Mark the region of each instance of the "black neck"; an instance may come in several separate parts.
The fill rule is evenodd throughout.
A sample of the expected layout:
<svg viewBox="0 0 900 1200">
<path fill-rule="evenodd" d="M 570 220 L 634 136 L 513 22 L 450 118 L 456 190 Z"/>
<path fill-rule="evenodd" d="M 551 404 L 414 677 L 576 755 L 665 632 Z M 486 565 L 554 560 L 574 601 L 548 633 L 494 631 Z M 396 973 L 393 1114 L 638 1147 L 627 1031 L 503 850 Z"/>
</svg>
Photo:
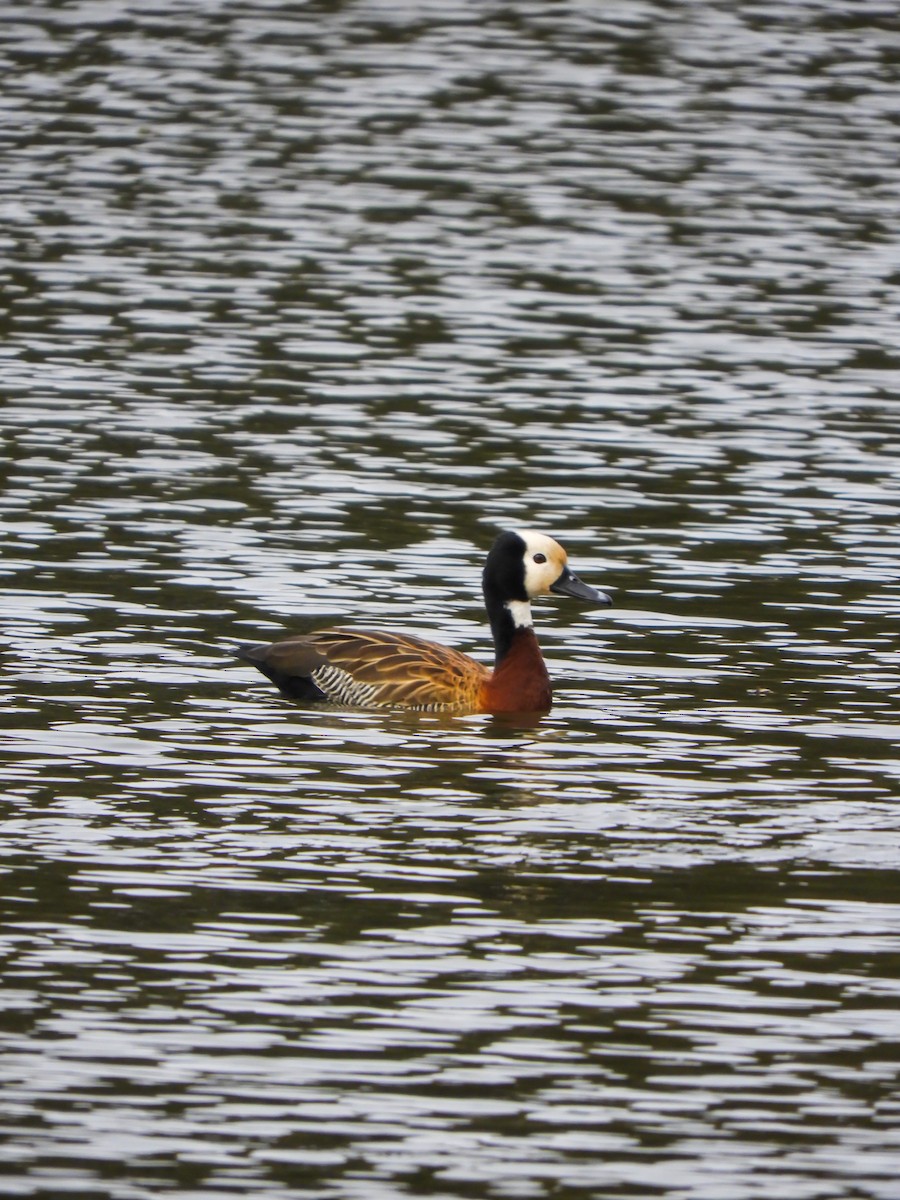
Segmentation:
<svg viewBox="0 0 900 1200">
<path fill-rule="evenodd" d="M 499 595 L 486 585 L 484 591 L 485 603 L 495 646 L 495 666 L 499 665 L 510 650 L 517 628 L 512 615 L 505 602 Z"/>
</svg>

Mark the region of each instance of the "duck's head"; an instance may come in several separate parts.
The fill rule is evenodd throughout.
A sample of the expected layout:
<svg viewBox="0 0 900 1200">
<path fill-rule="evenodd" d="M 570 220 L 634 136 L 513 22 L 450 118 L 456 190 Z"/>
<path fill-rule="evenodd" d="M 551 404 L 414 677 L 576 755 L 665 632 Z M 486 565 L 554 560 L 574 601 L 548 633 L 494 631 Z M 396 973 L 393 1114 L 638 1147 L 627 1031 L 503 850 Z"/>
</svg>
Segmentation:
<svg viewBox="0 0 900 1200">
<path fill-rule="evenodd" d="M 483 583 L 486 599 L 502 602 L 512 613 L 517 625 L 530 624 L 530 601 L 545 594 L 567 595 L 596 605 L 611 605 L 610 597 L 582 582 L 569 568 L 566 553 L 562 546 L 552 538 L 536 530 L 503 531 L 497 538 L 489 553 L 484 570 Z"/>
</svg>

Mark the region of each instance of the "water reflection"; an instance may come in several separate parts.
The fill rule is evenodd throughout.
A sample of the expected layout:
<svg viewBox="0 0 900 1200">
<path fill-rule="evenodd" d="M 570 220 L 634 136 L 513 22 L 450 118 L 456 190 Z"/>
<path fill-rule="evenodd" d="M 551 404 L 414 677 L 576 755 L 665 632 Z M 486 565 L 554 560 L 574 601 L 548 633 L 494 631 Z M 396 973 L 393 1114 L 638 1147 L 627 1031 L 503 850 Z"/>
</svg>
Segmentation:
<svg viewBox="0 0 900 1200">
<path fill-rule="evenodd" d="M 230 3 L 121 10 L 43 1 L 5 7 L 2 65 L 10 134 L 0 186 L 3 380 L 0 621 L 8 647 L 2 694 L 3 1164 L 15 1195 L 76 1188 L 92 1195 L 436 1196 L 893 1196 L 896 1190 L 897 716 L 897 293 L 894 17 L 878 6 L 799 2 L 778 13 L 751 5 L 430 5 Z M 555 607 L 537 614 L 558 703 L 541 722 L 301 710 L 284 703 L 230 657 L 235 640 L 341 622 L 405 628 L 487 655 L 478 573 L 496 526 L 542 527 L 563 539 L 585 575 L 617 586 L 612 615 Z"/>
</svg>

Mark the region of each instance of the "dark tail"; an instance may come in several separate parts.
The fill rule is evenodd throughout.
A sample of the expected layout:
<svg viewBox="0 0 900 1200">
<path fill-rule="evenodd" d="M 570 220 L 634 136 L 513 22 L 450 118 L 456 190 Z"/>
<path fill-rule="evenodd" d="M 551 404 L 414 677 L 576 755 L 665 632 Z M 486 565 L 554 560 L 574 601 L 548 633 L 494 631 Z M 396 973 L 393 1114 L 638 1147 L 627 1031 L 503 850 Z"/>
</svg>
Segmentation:
<svg viewBox="0 0 900 1200">
<path fill-rule="evenodd" d="M 235 650 L 236 657 L 254 666 L 274 683 L 284 697 L 291 700 L 312 703 L 327 701 L 328 697 L 314 682 L 309 676 L 292 675 L 276 668 L 268 661 L 270 652 L 273 648 L 272 644 L 248 644 L 238 645 Z"/>
</svg>

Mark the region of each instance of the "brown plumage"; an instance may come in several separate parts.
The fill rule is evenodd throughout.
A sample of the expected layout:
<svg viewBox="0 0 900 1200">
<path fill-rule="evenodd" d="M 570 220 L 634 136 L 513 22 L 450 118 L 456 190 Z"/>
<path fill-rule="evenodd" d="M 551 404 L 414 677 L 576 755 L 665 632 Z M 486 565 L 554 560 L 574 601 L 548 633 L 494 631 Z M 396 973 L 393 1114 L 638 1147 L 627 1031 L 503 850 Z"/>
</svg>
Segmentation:
<svg viewBox="0 0 900 1200">
<path fill-rule="evenodd" d="M 488 668 L 456 649 L 411 635 L 383 631 L 334 628 L 292 638 L 267 646 L 243 647 L 241 657 L 257 666 L 292 699 L 316 699 L 364 707 L 400 706 L 433 710 L 476 710 L 481 688 L 491 675 Z M 325 695 L 310 695 L 309 681 Z"/>
<path fill-rule="evenodd" d="M 460 651 L 413 635 L 372 630 L 328 629 L 274 643 L 240 647 L 238 656 L 260 669 L 289 699 L 363 707 L 402 707 L 431 711 L 460 712 L 537 712 L 549 709 L 552 698 L 550 682 L 531 623 L 530 599 L 551 591 L 602 604 L 610 603 L 609 598 L 582 583 L 568 568 L 564 549 L 546 535 L 529 532 L 500 534 L 488 556 L 483 579 L 484 596 L 494 638 L 496 658 L 493 671 Z"/>
</svg>

